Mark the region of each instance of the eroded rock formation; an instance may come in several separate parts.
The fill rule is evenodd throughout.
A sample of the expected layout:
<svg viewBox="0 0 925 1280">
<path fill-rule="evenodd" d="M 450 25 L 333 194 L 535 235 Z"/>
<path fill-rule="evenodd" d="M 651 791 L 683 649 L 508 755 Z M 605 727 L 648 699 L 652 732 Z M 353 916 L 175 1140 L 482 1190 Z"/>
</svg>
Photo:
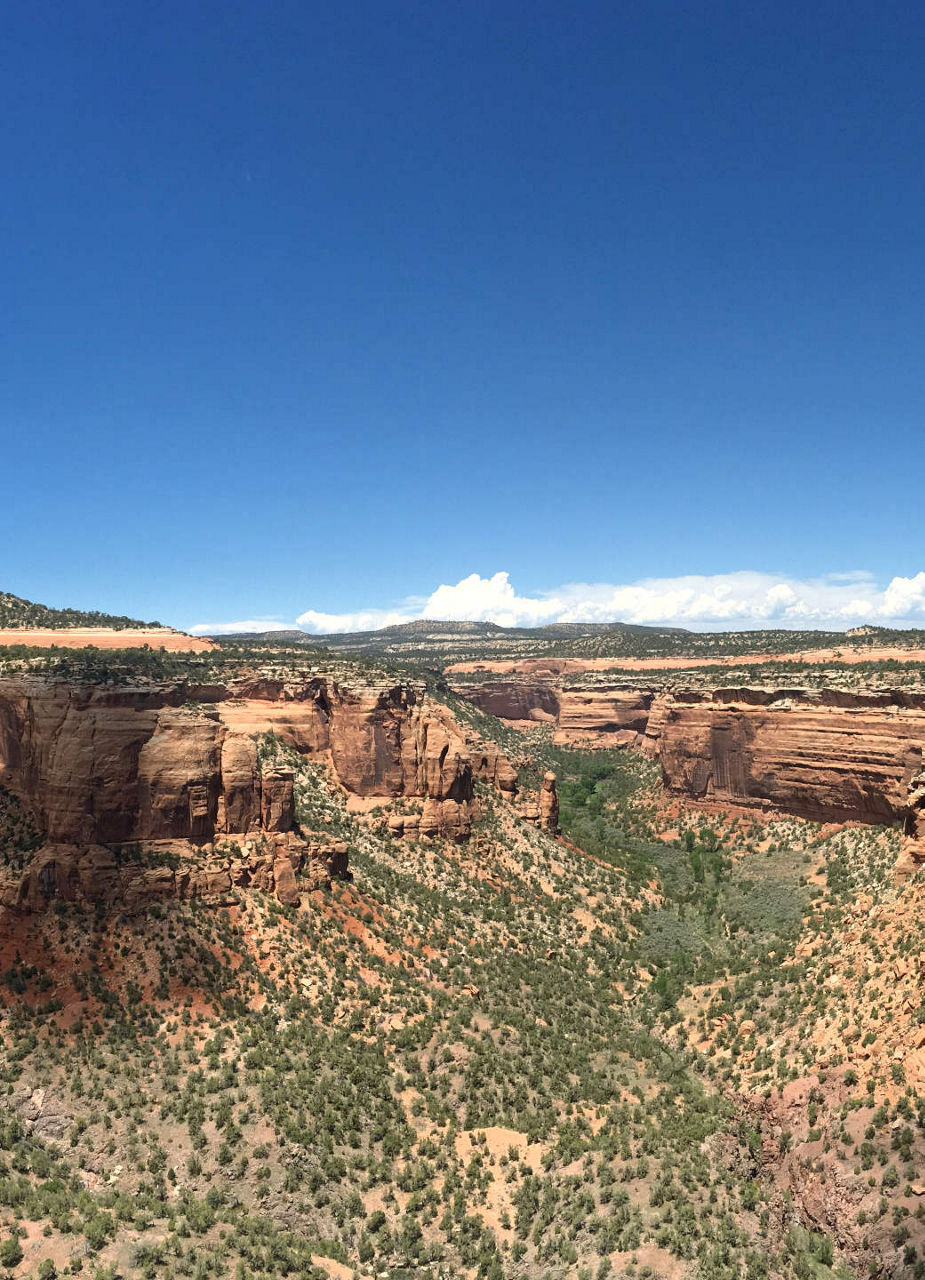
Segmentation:
<svg viewBox="0 0 925 1280">
<path fill-rule="evenodd" d="M 447 710 L 410 685 L 346 688 L 322 676 L 299 682 L 244 678 L 235 684 L 193 688 L 170 684 L 112 688 L 26 676 L 0 680 L 0 784 L 13 793 L 47 844 L 21 882 L 7 884 L 2 896 L 7 905 L 31 907 L 47 899 L 148 901 L 160 896 L 201 897 L 230 891 L 232 871 L 290 901 L 296 894 L 294 872 L 313 857 L 303 846 L 293 861 L 294 775 L 273 752 L 260 754 L 259 737 L 270 732 L 287 747 L 320 759 L 347 793 L 360 797 L 417 801 L 400 834 L 461 840 L 471 833 L 475 776 L 512 795 L 516 790 L 516 772 L 494 743 L 470 744 Z M 205 849 L 226 837 L 271 836 L 284 857 L 246 869 L 215 864 L 207 858 L 182 869 L 123 864 L 109 846 L 177 841 Z"/>
<path fill-rule="evenodd" d="M 925 729 L 925 706 L 891 701 L 880 696 L 809 694 L 799 690 L 720 689 L 712 693 L 660 697 L 654 701 L 642 745 L 647 754 L 659 760 L 667 786 L 694 797 L 729 804 L 773 807 L 815 820 L 889 823 L 905 817 L 910 782 L 921 766 Z"/>
<path fill-rule="evenodd" d="M 519 812 L 523 819 L 552 834 L 558 834 L 559 806 L 556 775 L 551 771 L 546 771 L 538 792 L 528 793 L 522 797 Z"/>
<path fill-rule="evenodd" d="M 85 905 L 104 903 L 130 914 L 167 899 L 208 900 L 221 904 L 234 901 L 234 889 L 249 886 L 275 895 L 283 904 L 296 905 L 300 897 L 299 885 L 313 890 L 347 873 L 348 849 L 343 842 L 322 839 L 304 840 L 289 832 L 274 838 L 213 850 L 203 858 L 193 858 L 185 842 L 161 842 L 140 848 L 47 844 L 35 855 L 21 875 L 0 883 L 0 904 L 18 911 L 42 911 L 56 901 Z"/>
<path fill-rule="evenodd" d="M 925 865 L 925 770 L 918 770 L 910 777 L 905 803 L 901 852 L 896 870 L 899 877 L 910 875 Z"/>
<path fill-rule="evenodd" d="M 223 834 L 288 830 L 292 824 L 292 775 L 262 772 L 257 759 L 257 735 L 269 731 L 297 751 L 322 756 L 346 791 L 362 796 L 420 796 L 439 828 L 466 835 L 471 821 L 473 766 L 471 749 L 445 709 L 406 686 L 346 690 L 321 676 L 299 685 L 268 681 L 193 690 L 172 686 L 109 689 L 27 677 L 0 682 L 0 783 L 14 792 L 50 842 L 92 844 L 180 838 L 203 843 Z M 517 785 L 512 768 L 490 744 L 477 753 L 476 772 L 505 790 Z"/>
<path fill-rule="evenodd" d="M 736 806 L 775 809 L 820 821 L 903 822 L 906 836 L 900 870 L 910 871 L 925 863 L 925 773 L 922 769 L 925 740 L 925 693 L 828 689 L 727 687 L 662 690 L 621 683 L 553 685 L 547 672 L 458 689 L 480 707 L 522 725 L 525 720 L 545 720 L 554 706 L 555 741 L 601 747 L 634 746 L 660 763 L 666 788 L 698 800 Z"/>
<path fill-rule="evenodd" d="M 645 731 L 654 692 L 622 685 L 602 686 L 597 684 L 554 686 L 545 671 L 539 678 L 497 681 L 468 687 L 464 693 L 479 708 L 514 724 L 545 723 L 555 725 L 554 742 L 565 745 L 578 745 L 589 742 L 599 746 L 632 746 L 636 735 Z"/>
<path fill-rule="evenodd" d="M 539 824 L 542 829 L 554 833 L 558 831 L 559 809 L 556 774 L 551 771 L 547 771 L 544 776 L 539 795 Z"/>
</svg>

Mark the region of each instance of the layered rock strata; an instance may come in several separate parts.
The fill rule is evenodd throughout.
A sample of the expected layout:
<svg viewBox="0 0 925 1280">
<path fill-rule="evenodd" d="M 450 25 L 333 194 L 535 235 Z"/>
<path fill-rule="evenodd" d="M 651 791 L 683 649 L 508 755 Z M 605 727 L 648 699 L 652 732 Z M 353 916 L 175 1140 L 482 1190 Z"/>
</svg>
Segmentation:
<svg viewBox="0 0 925 1280">
<path fill-rule="evenodd" d="M 0 680 L 0 784 L 12 793 L 48 843 L 23 885 L 5 888 L 5 900 L 28 906 L 44 899 L 48 885 L 59 899 L 147 897 L 170 882 L 169 896 L 194 897 L 212 893 L 212 863 L 175 875 L 113 864 L 103 847 L 179 840 L 204 849 L 227 836 L 262 835 L 289 839 L 294 822 L 294 772 L 265 762 L 279 753 L 260 751 L 260 736 L 272 733 L 283 745 L 321 760 L 349 795 L 416 801 L 418 822 L 409 821 L 406 834 L 462 840 L 470 835 L 476 776 L 513 796 L 517 774 L 494 743 L 469 743 L 446 709 L 409 684 L 345 688 L 324 675 L 301 681 L 243 679 L 234 684 L 192 687 L 175 684 L 104 687 L 28 676 Z M 258 866 L 254 873 L 282 898 L 280 876 L 289 881 L 284 865 L 271 870 Z"/>
<path fill-rule="evenodd" d="M 914 691 L 866 692 L 862 690 L 733 687 L 666 691 L 620 683 L 554 687 L 545 673 L 540 677 L 522 677 L 458 689 L 480 707 L 517 724 L 552 719 L 555 741 L 599 747 L 632 746 L 660 763 L 666 788 L 701 801 L 779 810 L 819 821 L 903 822 L 906 835 L 903 865 L 907 870 L 925 862 L 925 773 L 922 768 L 925 739 L 925 693 Z"/>
<path fill-rule="evenodd" d="M 925 700 L 907 698 L 826 693 L 811 695 L 799 690 L 720 689 L 710 694 L 663 695 L 655 700 L 640 745 L 649 756 L 658 759 L 667 786 L 692 797 L 729 804 L 772 807 L 815 820 L 890 823 L 906 817 L 910 782 L 921 767 L 925 730 Z"/>
<path fill-rule="evenodd" d="M 579 745 L 590 742 L 598 746 L 632 745 L 637 734 L 645 732 L 650 709 L 655 695 L 652 691 L 617 684 L 612 686 L 562 687 L 550 683 L 546 672 L 542 676 L 527 680 L 503 680 L 465 688 L 464 695 L 481 709 L 514 724 L 538 723 L 554 725 L 554 742 L 564 745 Z"/>
<path fill-rule="evenodd" d="M 417 797 L 427 802 L 441 829 L 461 837 L 469 833 L 475 773 L 506 790 L 517 785 L 512 768 L 492 745 L 474 753 L 445 710 L 408 685 L 349 690 L 322 676 L 299 684 L 263 680 L 229 687 L 145 686 L 109 689 L 27 677 L 0 681 L 0 783 L 15 793 L 35 824 L 52 842 L 84 844 L 124 843 L 135 840 L 182 839 L 203 843 L 225 834 L 288 830 L 292 824 L 292 774 L 262 770 L 256 738 L 269 731 L 298 752 L 323 757 L 345 790 L 358 796 Z"/>
</svg>

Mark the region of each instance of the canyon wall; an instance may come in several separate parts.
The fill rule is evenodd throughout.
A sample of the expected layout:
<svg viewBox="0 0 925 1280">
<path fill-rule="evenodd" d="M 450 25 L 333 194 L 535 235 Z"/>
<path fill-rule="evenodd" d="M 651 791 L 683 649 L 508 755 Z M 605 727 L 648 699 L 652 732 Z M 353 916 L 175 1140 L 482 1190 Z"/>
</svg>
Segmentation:
<svg viewBox="0 0 925 1280">
<path fill-rule="evenodd" d="M 925 728 L 925 704 L 908 706 L 863 694 L 807 694 L 801 691 L 723 689 L 704 695 L 662 696 L 654 700 L 646 729 L 639 744 L 644 752 L 660 762 L 667 786 L 695 798 L 732 804 L 767 806 L 816 820 L 888 823 L 905 818 L 911 781 L 921 767 Z"/>
<path fill-rule="evenodd" d="M 463 686 L 457 690 L 484 711 L 522 727 L 532 723 L 554 725 L 554 742 L 564 745 L 579 745 L 590 742 L 597 746 L 633 745 L 635 736 L 645 732 L 653 699 L 653 691 L 620 684 L 565 687 L 553 683 L 545 670 L 539 678 L 501 680 L 479 685 Z"/>
<path fill-rule="evenodd" d="M 19 874 L 0 880 L 0 904 L 19 912 L 39 912 L 53 903 L 106 904 L 131 915 L 164 900 L 202 900 L 223 906 L 235 901 L 235 890 L 249 886 L 275 895 L 283 904 L 294 905 L 300 901 L 298 873 L 304 886 L 314 889 L 348 873 L 348 846 L 343 842 L 325 838 L 305 841 L 292 832 L 252 841 L 229 841 L 219 850 L 200 857 L 183 841 L 161 842 L 145 847 L 45 844 Z"/>
<path fill-rule="evenodd" d="M 521 726 L 531 722 L 553 724 L 555 742 L 572 745 L 636 747 L 660 763 L 666 787 L 691 798 L 736 806 L 771 808 L 820 821 L 905 822 L 905 863 L 925 861 L 925 775 L 921 774 L 925 729 L 925 692 L 735 688 L 662 690 L 626 682 L 558 682 L 531 674 L 457 689 L 480 707 Z"/>
<path fill-rule="evenodd" d="M 295 821 L 294 774 L 273 750 L 261 750 L 259 736 L 271 733 L 285 745 L 321 761 L 348 794 L 373 800 L 414 800 L 413 835 L 464 841 L 471 831 L 476 777 L 513 796 L 517 773 L 494 743 L 469 743 L 446 709 L 410 684 L 386 684 L 347 688 L 328 676 L 292 681 L 255 678 L 195 688 L 178 683 L 101 686 L 27 675 L 0 679 L 0 786 L 12 794 L 46 843 L 23 876 L 0 891 L 1 902 L 31 910 L 47 899 L 140 902 L 163 896 L 202 897 L 228 892 L 232 884 L 255 884 L 291 901 L 294 871 L 308 868 L 316 877 L 343 871 L 347 851 L 297 840 L 292 829 Z M 137 866 L 106 850 L 135 842 L 154 847 L 178 842 L 180 865 Z M 190 858 L 189 853 L 217 841 L 253 838 L 234 860 Z"/>
<path fill-rule="evenodd" d="M 267 680 L 193 689 L 172 685 L 110 688 L 25 677 L 0 681 L 0 783 L 17 796 L 39 830 L 57 843 L 121 843 L 137 840 L 185 839 L 203 843 L 223 834 L 289 830 L 293 819 L 292 773 L 261 766 L 255 736 L 272 730 L 285 745 L 325 759 L 346 791 L 364 797 L 415 797 L 426 801 L 434 825 L 447 834 L 463 837 L 468 833 L 476 771 L 502 787 L 514 787 L 514 772 L 495 750 L 481 751 L 474 770 L 469 746 L 445 710 L 406 685 L 345 689 L 325 676 L 294 684 Z"/>
</svg>

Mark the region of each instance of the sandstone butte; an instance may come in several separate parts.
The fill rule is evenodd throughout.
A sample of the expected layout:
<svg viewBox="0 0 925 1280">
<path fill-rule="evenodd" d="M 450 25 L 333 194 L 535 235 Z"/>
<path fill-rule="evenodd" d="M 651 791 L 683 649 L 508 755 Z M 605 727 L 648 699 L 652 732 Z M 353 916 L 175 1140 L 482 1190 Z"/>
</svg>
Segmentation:
<svg viewBox="0 0 925 1280">
<path fill-rule="evenodd" d="M 667 789 L 706 804 L 772 809 L 823 822 L 903 823 L 904 837 L 899 873 L 908 872 L 925 860 L 925 692 L 737 688 L 660 690 L 621 683 L 564 687 L 544 673 L 456 688 L 479 707 L 519 727 L 545 722 L 554 728 L 554 740 L 562 744 L 635 748 L 659 762 Z"/>
<path fill-rule="evenodd" d="M 0 784 L 16 797 L 46 842 L 23 872 L 0 883 L 0 903 L 12 909 L 38 910 L 54 899 L 116 902 L 133 909 L 159 897 L 221 896 L 240 883 L 274 890 L 285 902 L 298 899 L 295 871 L 308 869 L 312 883 L 346 871 L 347 847 L 322 836 L 295 832 L 294 771 L 260 762 L 257 737 L 271 730 L 284 745 L 322 762 L 348 797 L 404 802 L 388 822 L 393 835 L 467 840 L 476 803 L 474 780 L 483 780 L 512 802 L 517 798 L 517 773 L 496 744 L 469 739 L 446 708 L 409 684 L 344 687 L 326 675 L 293 681 L 253 678 L 197 687 L 172 682 L 106 688 L 29 674 L 0 678 Z M 551 831 L 557 827 L 558 809 L 554 775 L 547 775 L 537 801 L 521 805 L 522 815 Z M 118 852 L 139 842 L 161 854 L 158 865 L 142 865 Z"/>
<path fill-rule="evenodd" d="M 0 628 L 0 646 L 21 645 L 44 648 L 55 647 L 72 649 L 91 646 L 102 649 L 149 648 L 173 651 L 202 652 L 215 648 L 215 642 L 205 637 L 195 637 L 167 628 L 144 628 L 119 630 L 103 628 L 32 629 Z"/>
</svg>

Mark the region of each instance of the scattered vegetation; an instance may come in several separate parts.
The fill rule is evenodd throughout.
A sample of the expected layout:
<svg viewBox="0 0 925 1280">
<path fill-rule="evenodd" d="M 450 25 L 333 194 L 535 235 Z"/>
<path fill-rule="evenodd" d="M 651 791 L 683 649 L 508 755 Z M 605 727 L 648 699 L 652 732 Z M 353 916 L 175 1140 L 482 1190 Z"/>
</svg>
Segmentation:
<svg viewBox="0 0 925 1280">
<path fill-rule="evenodd" d="M 443 697 L 471 733 L 501 742 L 530 790 L 550 767 L 558 776 L 562 838 L 556 841 L 519 819 L 516 807 L 480 784 L 474 834 L 466 846 L 391 839 L 388 806 L 354 814 L 320 759 L 303 758 L 271 733 L 257 741 L 260 768 L 293 770 L 298 826 L 346 841 L 354 879 L 287 906 L 249 887 L 224 904 L 169 902 L 134 917 L 61 905 L 41 916 L 4 916 L 0 950 L 0 1270 L 21 1277 L 79 1273 L 91 1277 L 473 1277 L 491 1280 L 824 1280 L 865 1275 L 925 1276 L 925 1111 L 910 1055 L 895 1056 L 896 1026 L 925 1024 L 917 961 L 925 943 L 921 884 L 893 885 L 898 833 L 689 808 L 662 795 L 657 769 L 635 753 L 558 748 L 546 726 L 520 735 L 447 691 L 437 671 L 416 671 L 421 688 Z M 3 660 L 62 679 L 175 681 L 197 702 L 223 681 L 245 693 L 251 680 L 304 680 L 321 668 L 395 682 L 396 670 L 379 661 L 302 649 L 230 644 L 206 653 L 8 651 Z M 39 840 L 12 797 L 0 791 L 0 865 L 21 871 Z M 121 848 L 120 858 L 157 865 L 144 845 Z"/>
<path fill-rule="evenodd" d="M 23 599 L 9 593 L 0 592 L 0 628 L 37 629 L 104 628 L 120 630 L 142 627 L 160 627 L 158 622 L 143 622 L 126 616 L 105 614 L 98 611 L 86 611 L 69 608 L 57 609 Z"/>
</svg>

